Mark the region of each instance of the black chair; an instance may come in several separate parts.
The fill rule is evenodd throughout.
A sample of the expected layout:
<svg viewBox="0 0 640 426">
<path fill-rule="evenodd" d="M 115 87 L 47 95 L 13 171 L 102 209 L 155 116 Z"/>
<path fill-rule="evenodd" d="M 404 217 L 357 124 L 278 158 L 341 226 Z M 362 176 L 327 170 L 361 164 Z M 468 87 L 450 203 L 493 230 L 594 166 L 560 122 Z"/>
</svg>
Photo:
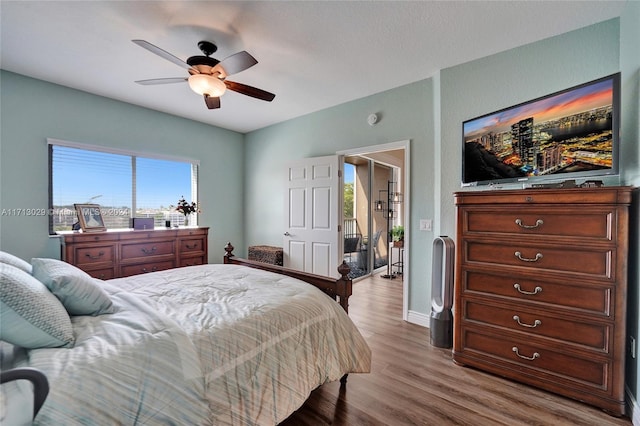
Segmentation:
<svg viewBox="0 0 640 426">
<path fill-rule="evenodd" d="M 351 261 L 351 256 L 353 252 L 358 252 L 360 248 L 360 236 L 356 234 L 345 235 L 344 242 L 344 254 L 348 256 L 350 263 Z"/>
<path fill-rule="evenodd" d="M 34 419 L 35 417 L 44 403 L 49 393 L 49 386 L 47 376 L 39 370 L 34 368 L 25 367 L 21 368 L 16 368 L 0 372 L 0 385 L 4 383 L 16 380 L 28 380 L 33 383 L 34 394 L 33 417 Z"/>
</svg>

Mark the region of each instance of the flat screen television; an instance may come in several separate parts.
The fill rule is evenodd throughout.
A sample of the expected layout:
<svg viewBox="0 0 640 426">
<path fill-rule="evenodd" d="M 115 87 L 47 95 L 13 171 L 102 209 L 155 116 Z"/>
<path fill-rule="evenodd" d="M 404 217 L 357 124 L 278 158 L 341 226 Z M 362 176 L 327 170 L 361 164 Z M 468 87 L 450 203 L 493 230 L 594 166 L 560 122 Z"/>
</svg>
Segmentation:
<svg viewBox="0 0 640 426">
<path fill-rule="evenodd" d="M 463 159 L 462 186 L 469 186 L 518 182 L 533 184 L 551 180 L 561 181 L 583 178 L 591 179 L 618 174 L 619 125 L 620 119 L 620 72 L 587 83 L 465 121 L 462 126 L 463 142 Z"/>
</svg>

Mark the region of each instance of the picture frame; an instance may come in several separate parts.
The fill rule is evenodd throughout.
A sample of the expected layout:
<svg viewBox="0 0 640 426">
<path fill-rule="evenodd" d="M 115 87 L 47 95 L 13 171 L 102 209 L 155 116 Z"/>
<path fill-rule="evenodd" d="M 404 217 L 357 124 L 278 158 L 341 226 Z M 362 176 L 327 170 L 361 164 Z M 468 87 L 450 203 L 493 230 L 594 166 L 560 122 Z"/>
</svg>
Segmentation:
<svg viewBox="0 0 640 426">
<path fill-rule="evenodd" d="M 107 231 L 101 214 L 100 205 L 96 204 L 74 204 L 81 229 L 85 232 L 94 232 Z"/>
</svg>

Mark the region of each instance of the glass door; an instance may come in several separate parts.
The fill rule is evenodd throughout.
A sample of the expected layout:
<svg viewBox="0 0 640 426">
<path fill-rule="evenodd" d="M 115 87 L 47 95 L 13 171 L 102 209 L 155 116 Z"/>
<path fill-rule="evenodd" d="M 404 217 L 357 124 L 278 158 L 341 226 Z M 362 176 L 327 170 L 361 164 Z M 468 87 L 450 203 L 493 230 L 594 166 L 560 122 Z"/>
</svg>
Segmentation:
<svg viewBox="0 0 640 426">
<path fill-rule="evenodd" d="M 350 276 L 352 279 L 368 275 L 370 271 L 368 258 L 369 218 L 369 212 L 367 208 L 369 196 L 369 161 L 358 157 L 346 157 L 344 164 L 344 209 L 343 213 L 344 259 L 351 268 Z"/>
<path fill-rule="evenodd" d="M 388 183 L 393 177 L 393 169 L 389 167 L 361 157 L 345 157 L 344 170 L 344 209 L 343 213 L 344 259 L 351 268 L 350 278 L 356 278 L 368 275 L 377 270 L 386 267 L 388 260 L 389 237 L 388 218 L 389 210 L 387 206 L 388 198 Z M 382 201 L 384 208 L 379 208 Z"/>
</svg>

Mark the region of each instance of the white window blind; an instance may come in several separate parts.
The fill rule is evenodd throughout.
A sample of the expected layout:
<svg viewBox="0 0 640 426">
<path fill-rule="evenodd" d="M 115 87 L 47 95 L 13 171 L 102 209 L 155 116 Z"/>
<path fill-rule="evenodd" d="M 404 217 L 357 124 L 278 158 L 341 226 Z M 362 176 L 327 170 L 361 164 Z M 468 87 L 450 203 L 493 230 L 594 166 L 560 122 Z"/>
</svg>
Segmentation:
<svg viewBox="0 0 640 426">
<path fill-rule="evenodd" d="M 50 234 L 62 230 L 70 230 L 77 220 L 73 204 L 99 203 L 105 225 L 108 229 L 129 228 L 131 217 L 152 217 L 156 227 L 164 227 L 167 220 L 174 226 L 184 224 L 184 217 L 174 209 L 178 201 L 183 196 L 189 202 L 193 201 L 197 203 L 197 187 L 198 165 L 195 161 L 158 158 L 120 151 L 110 152 L 102 147 L 93 149 L 89 146 L 71 143 L 50 143 L 50 208 L 53 213 L 50 217 Z M 197 224 L 197 214 L 190 217 L 190 224 Z"/>
</svg>

